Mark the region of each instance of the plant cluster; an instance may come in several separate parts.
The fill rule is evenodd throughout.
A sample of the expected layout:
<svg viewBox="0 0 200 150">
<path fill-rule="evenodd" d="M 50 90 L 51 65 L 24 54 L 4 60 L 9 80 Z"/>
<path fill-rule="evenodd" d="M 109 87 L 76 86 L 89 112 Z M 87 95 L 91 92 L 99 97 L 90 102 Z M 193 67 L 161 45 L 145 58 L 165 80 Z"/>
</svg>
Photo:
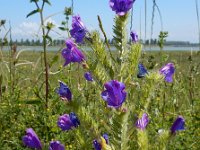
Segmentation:
<svg viewBox="0 0 200 150">
<path fill-rule="evenodd" d="M 51 5 L 50 0 L 30 0 L 36 5 L 36 9 L 27 15 L 28 17 L 36 13 L 40 14 L 44 50 L 40 58 L 36 64 L 32 63 L 33 67 L 33 75 L 36 78 L 30 79 L 34 84 L 27 96 L 18 87 L 15 82 L 11 82 L 12 87 L 8 95 L 0 93 L 0 97 L 10 99 L 9 101 L 0 101 L 1 108 L 8 114 L 0 114 L 1 120 L 7 120 L 0 127 L 1 133 L 4 129 L 6 134 L 1 137 L 3 139 L 2 143 L 15 149 L 38 149 L 61 150 L 69 149 L 86 150 L 92 149 L 99 150 L 127 150 L 140 149 L 144 150 L 151 149 L 175 149 L 182 145 L 178 141 L 184 142 L 183 136 L 191 132 L 185 130 L 185 124 L 188 120 L 184 119 L 187 113 L 181 113 L 177 107 L 178 103 L 177 97 L 175 93 L 180 90 L 181 85 L 175 77 L 175 66 L 179 66 L 174 62 L 169 62 L 164 65 L 157 64 L 161 69 L 150 69 L 144 66 L 145 62 L 142 58 L 142 46 L 139 42 L 137 33 L 132 31 L 130 33 L 132 41 L 128 45 L 127 24 L 130 11 L 134 5 L 135 0 L 109 0 L 109 4 L 111 8 L 116 14 L 114 21 L 113 32 L 114 44 L 116 51 L 112 52 L 103 28 L 103 23 L 98 15 L 99 26 L 105 40 L 101 40 L 99 31 L 89 31 L 81 19 L 80 15 L 74 15 L 71 8 L 65 9 L 66 21 L 61 24 L 66 27 L 60 27 L 61 30 L 66 31 L 69 35 L 65 42 L 66 46 L 58 53 L 52 57 L 52 60 L 48 59 L 47 50 L 48 42 L 52 41 L 49 33 L 55 25 L 51 23 L 44 24 L 43 12 L 45 4 Z M 14 53 L 11 58 L 15 58 L 16 62 L 10 61 L 11 68 L 9 72 L 11 76 L 9 81 L 13 81 L 18 76 L 17 71 L 24 68 L 17 68 L 19 54 Z M 82 50 L 81 45 L 84 41 L 92 50 L 87 52 Z M 65 26 L 68 22 L 70 15 L 73 15 L 71 29 Z M 42 72 L 38 75 L 36 66 L 41 61 L 42 65 Z M 166 35 L 164 32 L 160 37 L 161 48 Z M 17 131 L 10 140 L 8 136 L 12 130 Z M 12 124 L 17 124 L 16 121 L 20 124 L 14 130 Z M 194 107 L 193 118 L 198 117 Z M 195 95 L 191 95 L 194 103 L 199 101 L 194 100 Z M 2 76 L 0 76 L 0 89 L 2 84 Z M 9 131 L 5 126 L 6 123 L 10 127 Z M 63 58 L 59 62 L 59 56 Z M 55 65 L 61 65 L 61 67 L 55 67 Z M 34 97 L 34 99 L 30 99 L 30 95 Z M 186 131 L 179 133 L 182 129 Z M 56 72 L 52 72 L 56 68 Z M 58 79 L 58 83 L 54 81 Z M 27 127 L 25 135 L 24 131 Z M 173 144 L 176 141 L 177 145 Z M 41 1 L 41 8 L 39 5 Z"/>
</svg>

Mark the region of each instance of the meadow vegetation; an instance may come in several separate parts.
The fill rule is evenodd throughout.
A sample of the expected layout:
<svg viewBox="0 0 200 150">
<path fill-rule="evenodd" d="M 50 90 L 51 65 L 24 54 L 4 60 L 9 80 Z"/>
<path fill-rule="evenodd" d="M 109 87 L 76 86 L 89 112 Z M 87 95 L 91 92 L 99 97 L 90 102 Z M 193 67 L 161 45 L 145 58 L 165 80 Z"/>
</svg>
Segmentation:
<svg viewBox="0 0 200 150">
<path fill-rule="evenodd" d="M 192 149 L 196 150 L 200 149 L 199 143 L 200 139 L 200 61 L 198 52 L 183 52 L 175 51 L 171 52 L 163 51 L 161 45 L 161 51 L 142 51 L 142 44 L 139 42 L 135 32 L 131 43 L 127 45 L 127 20 L 129 16 L 129 11 L 134 2 L 133 0 L 128 0 L 133 3 L 126 4 L 123 11 L 113 4 L 119 2 L 116 0 L 110 0 L 111 9 L 117 13 L 114 20 L 113 32 L 115 51 L 111 51 L 100 17 L 98 17 L 100 31 L 88 31 L 81 21 L 80 16 L 73 15 L 72 29 L 68 32 L 71 36 L 66 40 L 66 44 L 55 52 L 46 52 L 47 43 L 51 42 L 51 38 L 48 34 L 53 26 L 52 24 L 42 25 L 44 50 L 40 52 L 36 51 L 21 51 L 10 45 L 10 51 L 3 51 L 3 45 L 1 46 L 0 71 L 0 149 L 5 150 L 13 150 L 11 149 L 23 150 L 31 148 L 42 149 L 49 149 L 53 144 L 58 144 L 62 148 L 54 150 L 88 150 L 92 149 L 99 150 L 135 150 L 139 149 L 144 150 L 148 149 L 153 150 Z M 31 2 L 35 3 L 38 9 L 30 13 L 28 17 L 34 14 L 39 14 L 42 16 L 43 5 L 51 3 L 47 0 L 42 0 L 41 8 L 38 4 L 38 0 L 32 0 Z M 87 52 L 80 44 L 83 40 L 92 50 Z M 161 71 L 163 66 L 168 66 L 170 62 L 173 68 L 165 70 L 165 75 Z M 86 72 L 91 74 L 92 77 L 84 76 Z M 69 17 L 71 12 L 67 9 L 66 15 Z M 101 33 L 105 39 L 99 38 Z M 170 81 L 166 76 L 170 74 Z M 146 68 L 141 69 L 141 64 Z"/>
</svg>

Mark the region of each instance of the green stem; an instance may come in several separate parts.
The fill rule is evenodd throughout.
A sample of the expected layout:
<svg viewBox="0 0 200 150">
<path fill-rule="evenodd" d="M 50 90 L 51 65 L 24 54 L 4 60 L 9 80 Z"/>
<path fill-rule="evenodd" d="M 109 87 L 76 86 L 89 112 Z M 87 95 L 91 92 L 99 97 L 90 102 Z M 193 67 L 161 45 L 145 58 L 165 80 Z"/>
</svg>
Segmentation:
<svg viewBox="0 0 200 150">
<path fill-rule="evenodd" d="M 102 22 L 100 17 L 98 14 L 97 18 L 98 17 L 99 26 L 104 36 L 105 40 L 105 42 L 109 51 L 109 53 L 111 58 L 115 63 L 115 59 L 112 54 L 109 43 L 108 44 L 108 40 L 105 32 L 103 28 Z"/>
<path fill-rule="evenodd" d="M 165 89 L 163 95 L 163 100 L 162 113 L 162 118 L 163 116 L 162 122 L 162 126 L 163 126 L 165 119 L 165 114 L 166 100 L 166 91 L 165 91 L 167 87 L 166 82 L 164 88 Z"/>
<path fill-rule="evenodd" d="M 10 27 L 9 31 L 10 37 L 9 47 L 10 45 L 9 56 L 9 62 L 10 76 L 10 91 L 12 95 L 13 91 L 13 87 L 14 89 L 13 82 L 13 77 L 12 79 L 13 75 L 12 77 L 13 72 L 11 71 L 13 71 L 12 68 L 13 59 L 12 58 L 12 36 L 11 32 L 12 28 L 10 22 L 9 23 Z"/>
<path fill-rule="evenodd" d="M 47 51 L 47 47 L 46 36 L 44 25 L 44 21 L 43 12 L 45 2 L 43 0 L 43 3 L 41 9 L 40 8 L 37 2 L 35 2 L 35 3 L 37 7 L 40 11 L 39 14 L 40 12 L 40 17 L 42 29 L 43 41 L 43 45 L 44 57 L 45 73 L 45 81 L 46 87 L 45 102 L 45 107 L 48 108 L 48 98 L 49 92 L 48 77 L 48 68 L 47 57 L 47 53 L 46 55 Z"/>
</svg>

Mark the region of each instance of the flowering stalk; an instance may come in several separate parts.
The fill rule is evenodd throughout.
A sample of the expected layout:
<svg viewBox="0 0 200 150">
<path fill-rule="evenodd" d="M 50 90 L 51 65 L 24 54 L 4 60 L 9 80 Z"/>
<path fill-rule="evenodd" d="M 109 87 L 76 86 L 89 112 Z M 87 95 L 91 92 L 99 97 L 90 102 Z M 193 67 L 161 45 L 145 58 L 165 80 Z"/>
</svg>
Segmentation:
<svg viewBox="0 0 200 150">
<path fill-rule="evenodd" d="M 115 19 L 114 32 L 115 36 L 114 34 L 114 45 L 119 52 L 119 58 L 118 56 L 119 64 L 121 65 L 123 60 L 122 59 L 123 55 L 125 51 L 126 43 L 127 45 L 126 32 L 126 27 L 128 16 L 128 14 L 123 15 L 125 16 L 116 16 Z"/>
<path fill-rule="evenodd" d="M 144 95 L 146 95 L 144 105 L 144 110 L 148 110 L 150 103 L 154 95 L 155 91 L 159 85 L 161 81 L 162 77 L 160 74 L 155 72 L 156 73 L 149 73 L 147 77 L 146 75 L 146 81 L 147 81 L 144 90 L 145 88 Z"/>
<path fill-rule="evenodd" d="M 148 139 L 147 132 L 142 130 L 140 130 L 138 129 L 137 135 L 138 139 L 138 143 L 139 147 L 140 150 L 148 150 Z"/>
<path fill-rule="evenodd" d="M 143 113 L 142 117 L 138 119 L 136 123 L 136 127 L 138 128 L 137 132 L 138 140 L 138 144 L 140 149 L 143 150 L 147 150 L 148 148 L 148 137 L 145 129 L 149 122 L 149 119 L 147 114 L 145 113 Z"/>
<path fill-rule="evenodd" d="M 119 0 L 110 0 L 109 3 L 112 10 L 115 11 L 116 15 L 115 20 L 115 24 L 113 28 L 114 36 L 114 45 L 119 52 L 119 55 L 117 59 L 120 69 L 119 68 L 119 73 L 120 81 L 122 81 L 122 70 L 123 68 L 122 63 L 124 59 L 124 55 L 126 48 L 127 42 L 126 31 L 126 27 L 129 14 L 128 16 L 129 9 L 130 10 L 133 6 L 133 2 L 134 4 L 135 0 L 127 0 L 123 1 Z"/>
<path fill-rule="evenodd" d="M 192 67 L 193 60 L 192 51 L 189 57 L 189 71 L 190 69 L 188 77 L 189 79 L 189 94 L 192 106 L 193 108 L 194 104 L 194 99 L 192 98 L 194 98 L 193 94 L 194 96 L 193 89 L 193 85 L 194 81 L 193 74 L 193 65 Z"/>
</svg>

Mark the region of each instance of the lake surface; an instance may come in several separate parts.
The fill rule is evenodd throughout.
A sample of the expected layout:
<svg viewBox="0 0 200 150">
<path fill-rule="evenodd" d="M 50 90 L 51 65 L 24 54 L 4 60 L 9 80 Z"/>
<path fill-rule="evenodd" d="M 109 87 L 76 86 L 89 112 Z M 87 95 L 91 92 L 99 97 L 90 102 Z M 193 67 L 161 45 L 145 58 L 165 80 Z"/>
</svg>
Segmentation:
<svg viewBox="0 0 200 150">
<path fill-rule="evenodd" d="M 164 49 L 162 50 L 169 51 L 198 51 L 199 49 L 199 47 L 197 46 L 193 47 L 187 46 L 183 47 L 185 46 L 164 46 Z M 34 51 L 42 51 L 42 46 L 18 46 L 17 48 L 18 52 L 19 50 Z M 143 50 L 148 51 L 158 51 L 160 50 L 158 46 L 151 46 L 153 47 L 147 46 L 143 46 Z M 57 51 L 63 48 L 56 46 L 51 46 L 46 49 L 49 51 Z M 81 46 L 81 48 L 80 49 L 84 51 L 85 50 L 87 51 L 92 49 L 88 48 L 90 47 L 85 46 Z M 5 47 L 2 49 L 6 51 L 10 49 L 9 47 Z M 115 50 L 115 47 L 111 47 L 111 50 Z"/>
</svg>

